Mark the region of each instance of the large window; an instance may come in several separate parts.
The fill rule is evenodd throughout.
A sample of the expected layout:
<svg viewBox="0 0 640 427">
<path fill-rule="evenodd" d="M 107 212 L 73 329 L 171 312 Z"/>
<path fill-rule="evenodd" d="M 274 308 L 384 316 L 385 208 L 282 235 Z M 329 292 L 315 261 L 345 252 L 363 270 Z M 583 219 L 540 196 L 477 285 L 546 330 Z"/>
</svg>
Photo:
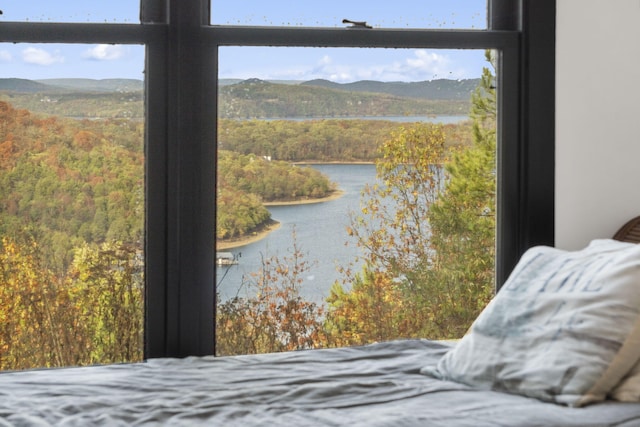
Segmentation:
<svg viewBox="0 0 640 427">
<path fill-rule="evenodd" d="M 137 6 L 132 16 L 103 16 L 85 19 L 81 11 L 55 13 L 42 8 L 43 19 L 25 15 L 15 18 L 10 6 L 6 6 L 0 22 L 0 42 L 47 52 L 56 61 L 56 43 L 60 46 L 84 46 L 95 55 L 109 56 L 118 45 L 135 51 L 135 45 L 145 45 L 144 72 L 145 104 L 144 207 L 145 357 L 197 355 L 214 353 L 215 284 L 222 278 L 216 271 L 215 229 L 216 207 L 216 159 L 220 160 L 214 141 L 224 143 L 217 118 L 222 90 L 217 81 L 228 64 L 228 53 L 270 48 L 414 49 L 418 52 L 452 50 L 481 53 L 488 49 L 494 52 L 498 103 L 496 273 L 498 287 L 525 248 L 535 243 L 553 243 L 553 30 L 555 7 L 554 0 L 489 0 L 488 6 L 478 3 L 469 14 L 430 17 L 405 1 L 402 17 L 377 20 L 361 15 L 348 16 L 340 9 L 314 21 L 312 11 L 290 16 L 223 14 L 225 2 L 201 0 L 142 0 L 141 7 L 142 25 L 137 24 Z M 10 61 L 17 56 L 0 46 L 3 77 L 9 77 Z M 343 19 L 366 21 L 374 28 L 344 28 Z M 97 71 L 87 78 L 106 78 Z M 486 9 L 490 19 L 477 15 Z M 333 14 L 341 22 L 333 23 Z"/>
<path fill-rule="evenodd" d="M 216 352 L 222 355 L 361 344 L 377 341 L 428 336 L 434 339 L 459 339 L 494 293 L 496 161 L 496 71 L 483 50 L 296 47 L 224 47 L 219 48 L 216 228 L 217 292 Z M 464 187 L 475 189 L 472 195 L 457 190 Z"/>
<path fill-rule="evenodd" d="M 0 44 L 5 64 L 0 75 L 0 146 L 3 154 L 0 169 L 0 265 L 0 369 L 12 369 L 136 361 L 143 358 L 144 270 L 144 106 L 143 85 L 144 49 L 136 45 L 26 44 Z"/>
</svg>

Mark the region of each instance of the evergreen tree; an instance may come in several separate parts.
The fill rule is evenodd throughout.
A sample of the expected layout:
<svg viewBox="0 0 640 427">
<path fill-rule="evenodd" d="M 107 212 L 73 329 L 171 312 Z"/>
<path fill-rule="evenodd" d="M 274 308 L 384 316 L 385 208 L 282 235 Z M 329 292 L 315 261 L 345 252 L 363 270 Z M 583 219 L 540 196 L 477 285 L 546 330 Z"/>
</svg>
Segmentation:
<svg viewBox="0 0 640 427">
<path fill-rule="evenodd" d="M 398 133 L 384 145 L 377 166 L 377 173 L 382 182 L 365 190 L 361 214 L 354 216 L 350 230 L 366 253 L 364 271 L 353 276 L 346 268 L 344 282 L 352 287 L 348 292 L 339 284 L 335 285 L 328 300 L 327 327 L 333 339 L 343 343 L 358 343 L 402 337 L 460 338 L 493 294 L 495 242 L 496 104 L 492 73 L 485 69 L 479 86 L 472 97 L 473 140 L 470 146 L 462 144 L 456 148 L 445 149 L 444 139 L 434 126 L 424 125 Z M 374 311 L 396 315 L 387 318 L 385 327 L 372 327 L 370 319 Z M 380 300 L 386 305 L 383 311 Z"/>
</svg>

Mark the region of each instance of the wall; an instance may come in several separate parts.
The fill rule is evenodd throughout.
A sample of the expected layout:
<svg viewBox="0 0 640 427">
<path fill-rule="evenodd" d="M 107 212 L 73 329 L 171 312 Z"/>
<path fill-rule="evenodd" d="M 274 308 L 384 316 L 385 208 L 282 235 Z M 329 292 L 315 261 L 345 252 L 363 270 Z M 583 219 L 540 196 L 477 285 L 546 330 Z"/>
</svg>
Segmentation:
<svg viewBox="0 0 640 427">
<path fill-rule="evenodd" d="M 567 249 L 581 248 L 593 238 L 610 237 L 627 219 L 640 214 L 640 0 L 557 0 L 556 63 L 556 207 L 555 217 L 556 246 Z"/>
</svg>

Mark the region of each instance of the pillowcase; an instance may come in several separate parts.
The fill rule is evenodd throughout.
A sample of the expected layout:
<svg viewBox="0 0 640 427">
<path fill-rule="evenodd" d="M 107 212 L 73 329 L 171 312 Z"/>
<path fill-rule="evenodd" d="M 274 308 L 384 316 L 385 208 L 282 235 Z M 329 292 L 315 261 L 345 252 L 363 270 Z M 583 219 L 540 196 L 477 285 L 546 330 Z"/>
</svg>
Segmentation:
<svg viewBox="0 0 640 427">
<path fill-rule="evenodd" d="M 581 406 L 604 399 L 637 362 L 640 356 L 640 245 L 606 239 L 592 241 L 585 249 L 573 252 L 542 246 L 531 248 L 525 253 L 502 288 L 476 320 L 465 337 L 434 366 L 423 368 L 421 372 L 440 379 L 458 382 L 480 388 L 509 392 L 572 406 Z"/>
</svg>

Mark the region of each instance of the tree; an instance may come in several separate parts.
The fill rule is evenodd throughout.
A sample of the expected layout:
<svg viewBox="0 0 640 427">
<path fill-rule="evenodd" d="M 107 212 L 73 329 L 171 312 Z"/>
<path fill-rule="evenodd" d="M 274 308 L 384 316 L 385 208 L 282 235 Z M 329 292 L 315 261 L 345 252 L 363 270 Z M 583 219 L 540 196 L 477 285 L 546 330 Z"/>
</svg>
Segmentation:
<svg viewBox="0 0 640 427">
<path fill-rule="evenodd" d="M 311 267 L 295 239 L 295 228 L 292 233 L 293 244 L 289 254 L 282 257 L 275 255 L 262 260 L 262 269 L 252 274 L 252 281 L 246 284 L 253 294 L 246 297 L 237 297 L 217 305 L 216 332 L 216 351 L 218 355 L 251 354 L 314 348 L 321 346 L 326 342 L 321 321 L 323 310 L 317 304 L 304 300 L 300 295 L 300 287 L 303 281 L 304 273 Z"/>
<path fill-rule="evenodd" d="M 442 163 L 446 160 L 445 135 L 441 125 L 419 123 L 392 133 L 389 139 L 379 148 L 380 155 L 376 165 L 378 182 L 363 189 L 360 213 L 352 215 L 348 233 L 356 238 L 357 244 L 365 250 L 363 272 L 353 275 L 348 268 L 343 270 L 344 275 L 343 284 L 349 287 L 349 292 L 339 283 L 334 284 L 328 301 L 327 328 L 332 340 L 342 344 L 361 344 L 367 342 L 403 337 L 416 337 L 420 328 L 416 322 L 423 318 L 411 295 L 411 289 L 415 287 L 414 272 L 427 268 L 432 262 L 433 253 L 430 243 L 430 232 L 427 219 L 428 209 L 438 196 L 444 177 Z"/>
<path fill-rule="evenodd" d="M 415 317 L 408 312 L 409 307 L 403 297 L 402 290 L 398 282 L 389 275 L 365 266 L 360 274 L 354 276 L 351 281 L 351 287 L 349 291 L 345 291 L 344 287 L 338 282 L 334 284 L 327 299 L 328 307 L 328 313 L 325 323 L 325 327 L 329 343 L 336 346 L 353 345 L 358 345 L 395 338 L 407 338 L 414 337 L 415 327 L 414 323 Z"/>
<path fill-rule="evenodd" d="M 85 363 L 112 363 L 141 360 L 143 347 L 143 297 L 144 293 L 142 275 L 143 265 L 140 253 L 132 247 L 117 241 L 112 241 L 97 245 L 85 244 L 76 250 L 67 285 L 81 314 L 82 321 L 87 329 L 89 356 Z"/>
<path fill-rule="evenodd" d="M 41 261 L 39 245 L 31 237 L 19 241 L 4 237 L 0 247 L 0 370 L 9 369 L 24 369 L 38 367 L 68 366 L 83 363 L 87 342 L 84 327 L 78 308 L 73 302 L 71 293 L 64 285 L 64 280 L 45 267 Z"/>
<path fill-rule="evenodd" d="M 495 116 L 495 95 L 492 72 L 485 68 L 480 85 L 472 97 L 473 140 L 471 145 L 446 148 L 441 128 L 433 125 L 418 125 L 395 134 L 382 146 L 380 160 L 376 162 L 377 174 L 381 182 L 364 190 L 361 214 L 353 216 L 349 231 L 365 251 L 363 272 L 354 276 L 346 269 L 344 283 L 351 286 L 349 292 L 336 283 L 329 299 L 328 325 L 332 338 L 353 343 L 402 337 L 457 338 L 463 334 L 491 297 L 493 289 L 495 231 Z M 395 315 L 384 317 L 385 325 L 370 321 L 374 310 Z M 405 321 L 399 321 L 395 314 L 405 315 Z"/>
<path fill-rule="evenodd" d="M 432 280 L 447 290 L 450 310 L 446 315 L 460 325 L 456 334 L 461 334 L 488 302 L 494 291 L 495 229 L 496 207 L 496 101 L 493 74 L 485 67 L 479 86 L 472 96 L 473 145 L 466 149 L 457 151 L 446 167 L 448 178 L 444 190 L 429 210 L 428 216 L 432 231 L 431 242 L 436 256 L 432 270 L 435 276 Z"/>
</svg>

